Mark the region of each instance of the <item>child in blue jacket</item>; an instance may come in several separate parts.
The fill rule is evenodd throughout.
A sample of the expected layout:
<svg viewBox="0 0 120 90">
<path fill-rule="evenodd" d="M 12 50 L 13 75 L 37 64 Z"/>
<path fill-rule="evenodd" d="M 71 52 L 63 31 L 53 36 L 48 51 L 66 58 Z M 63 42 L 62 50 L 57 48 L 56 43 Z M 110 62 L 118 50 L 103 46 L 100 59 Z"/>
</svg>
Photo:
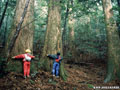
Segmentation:
<svg viewBox="0 0 120 90">
<path fill-rule="evenodd" d="M 53 59 L 53 67 L 52 72 L 53 76 L 55 76 L 59 77 L 59 74 L 60 64 L 63 58 L 63 57 L 60 56 L 60 52 L 56 53 L 58 54 L 52 55 L 49 54 L 46 56 L 52 59 Z"/>
</svg>

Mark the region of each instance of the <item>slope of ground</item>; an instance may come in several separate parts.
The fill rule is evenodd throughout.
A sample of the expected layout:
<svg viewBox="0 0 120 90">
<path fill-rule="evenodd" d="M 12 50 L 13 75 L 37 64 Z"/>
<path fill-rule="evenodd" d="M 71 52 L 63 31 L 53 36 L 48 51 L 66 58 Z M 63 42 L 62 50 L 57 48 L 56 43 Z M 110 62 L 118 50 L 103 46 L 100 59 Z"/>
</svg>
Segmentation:
<svg viewBox="0 0 120 90">
<path fill-rule="evenodd" d="M 64 81 L 60 78 L 53 77 L 50 72 L 45 72 L 41 70 L 39 70 L 37 74 L 34 76 L 30 75 L 32 76 L 29 78 L 24 79 L 23 76 L 24 75 L 20 73 L 16 73 L 12 72 L 10 73 L 6 76 L 0 79 L 0 90 L 94 90 L 90 87 L 96 86 L 94 87 L 98 88 L 100 87 L 107 86 L 107 88 L 111 87 L 109 86 L 118 86 L 119 84 L 116 80 L 106 84 L 103 83 L 104 78 L 105 74 L 105 71 L 104 66 L 100 65 L 90 65 L 84 66 L 72 65 L 66 64 L 65 67 L 67 71 L 69 76 L 68 77 L 67 81 Z M 114 90 L 113 87 L 111 89 L 105 89 L 108 90 Z M 97 90 L 99 89 L 95 89 Z"/>
</svg>

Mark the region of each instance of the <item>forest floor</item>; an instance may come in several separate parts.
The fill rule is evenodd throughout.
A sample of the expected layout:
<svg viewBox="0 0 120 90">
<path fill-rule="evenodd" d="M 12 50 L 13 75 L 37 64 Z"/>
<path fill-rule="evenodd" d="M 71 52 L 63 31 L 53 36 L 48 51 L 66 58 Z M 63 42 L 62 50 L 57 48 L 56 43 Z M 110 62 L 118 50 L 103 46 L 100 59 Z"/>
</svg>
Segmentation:
<svg viewBox="0 0 120 90">
<path fill-rule="evenodd" d="M 26 79 L 23 78 L 23 74 L 19 73 L 12 72 L 10 73 L 6 76 L 0 79 L 0 90 L 98 90 L 100 89 L 96 89 L 90 88 L 93 86 L 97 88 L 97 87 L 99 88 L 100 87 L 101 89 L 106 87 L 110 89 L 107 89 L 102 89 L 105 90 L 117 90 L 115 89 L 111 89 L 109 88 L 111 87 L 113 88 L 113 86 L 118 86 L 120 85 L 119 81 L 116 80 L 109 83 L 103 83 L 106 71 L 105 70 L 105 66 L 103 64 L 99 65 L 95 64 L 85 65 L 75 65 L 65 64 L 65 67 L 69 75 L 67 80 L 65 81 L 64 81 L 60 78 L 53 77 L 50 72 L 46 72 L 41 70 L 39 70 L 35 77 L 26 78 Z"/>
</svg>

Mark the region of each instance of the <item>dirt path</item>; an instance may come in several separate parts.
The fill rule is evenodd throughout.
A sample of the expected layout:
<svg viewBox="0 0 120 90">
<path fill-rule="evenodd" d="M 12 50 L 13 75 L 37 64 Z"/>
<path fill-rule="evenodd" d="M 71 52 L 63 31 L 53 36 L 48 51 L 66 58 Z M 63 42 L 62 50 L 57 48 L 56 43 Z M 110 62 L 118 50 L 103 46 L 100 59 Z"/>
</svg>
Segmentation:
<svg viewBox="0 0 120 90">
<path fill-rule="evenodd" d="M 22 74 L 12 72 L 10 73 L 6 76 L 0 79 L 0 90 L 93 90 L 93 89 L 89 87 L 94 86 L 112 86 L 117 86 L 120 84 L 114 81 L 106 84 L 103 83 L 105 72 L 104 67 L 100 66 L 92 66 L 94 65 L 85 66 L 69 65 L 67 64 L 65 67 L 67 71 L 69 76 L 67 80 L 68 81 L 64 81 L 60 79 L 62 78 L 57 78 L 55 77 L 53 78 L 50 72 L 45 72 L 41 70 L 35 75 L 37 76 L 32 75 L 30 78 L 24 79 Z M 107 89 L 110 90 L 115 90 L 113 89 Z"/>
</svg>

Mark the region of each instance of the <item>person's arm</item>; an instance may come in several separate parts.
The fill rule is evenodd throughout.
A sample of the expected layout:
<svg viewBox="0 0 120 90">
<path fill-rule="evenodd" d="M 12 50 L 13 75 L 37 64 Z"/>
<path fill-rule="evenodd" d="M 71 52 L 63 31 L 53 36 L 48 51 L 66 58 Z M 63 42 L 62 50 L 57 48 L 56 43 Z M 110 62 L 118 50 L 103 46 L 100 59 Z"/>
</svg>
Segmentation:
<svg viewBox="0 0 120 90">
<path fill-rule="evenodd" d="M 21 58 L 25 58 L 24 54 L 19 54 L 21 55 L 19 55 L 12 57 L 16 59 Z"/>
<path fill-rule="evenodd" d="M 56 55 L 52 55 L 48 54 L 47 57 L 54 59 L 56 59 Z"/>
<path fill-rule="evenodd" d="M 36 57 L 31 55 L 30 57 L 31 57 L 32 59 Z"/>
<path fill-rule="evenodd" d="M 63 58 L 62 56 L 60 60 L 63 60 Z"/>
<path fill-rule="evenodd" d="M 61 65 L 61 61 L 63 60 L 63 58 L 62 56 L 59 62 Z"/>
</svg>

